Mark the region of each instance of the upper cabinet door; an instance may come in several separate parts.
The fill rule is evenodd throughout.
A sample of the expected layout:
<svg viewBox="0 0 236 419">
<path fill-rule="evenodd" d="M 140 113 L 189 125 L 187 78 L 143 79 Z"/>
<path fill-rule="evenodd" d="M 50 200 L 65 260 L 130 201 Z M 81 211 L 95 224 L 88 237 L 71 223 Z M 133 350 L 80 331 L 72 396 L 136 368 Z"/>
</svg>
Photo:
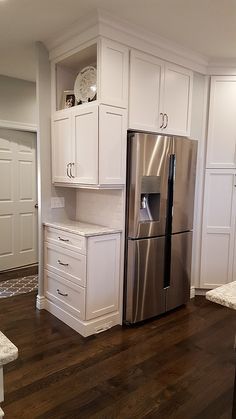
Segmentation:
<svg viewBox="0 0 236 419">
<path fill-rule="evenodd" d="M 211 80 L 210 106 L 209 113 L 208 143 L 207 148 L 207 168 L 236 168 L 236 76 L 214 76 Z"/>
<path fill-rule="evenodd" d="M 73 129 L 72 134 L 72 138 L 74 138 L 75 158 L 72 170 L 73 182 L 83 184 L 98 184 L 98 105 L 89 105 L 85 107 L 75 107 L 72 117 Z"/>
<path fill-rule="evenodd" d="M 130 70 L 130 86 L 129 109 L 129 128 L 134 129 L 138 129 L 148 131 L 160 131 L 163 124 L 163 113 L 161 116 L 161 102 L 164 71 L 164 62 L 152 56 L 138 51 L 131 51 Z"/>
<path fill-rule="evenodd" d="M 128 74 L 129 52 L 129 48 L 108 39 L 101 39 L 99 45 L 98 68 L 99 73 L 98 80 L 98 99 L 100 103 L 127 108 L 128 106 Z"/>
<path fill-rule="evenodd" d="M 191 109 L 192 97 L 193 75 L 191 71 L 179 66 L 170 63 L 166 63 L 165 66 L 164 98 L 164 125 L 163 130 L 165 133 L 179 135 L 190 135 Z"/>
<path fill-rule="evenodd" d="M 64 110 L 56 113 L 53 119 L 52 124 L 52 178 L 53 182 L 71 183 L 71 179 L 70 174 L 71 164 L 74 159 L 74 151 L 71 127 L 72 129 L 71 114 L 68 110 Z"/>
<path fill-rule="evenodd" d="M 125 183 L 126 148 L 127 126 L 127 111 L 124 109 L 101 105 L 99 111 L 99 185 L 108 185 L 112 184 L 115 185 L 119 184 L 121 185 Z"/>
</svg>

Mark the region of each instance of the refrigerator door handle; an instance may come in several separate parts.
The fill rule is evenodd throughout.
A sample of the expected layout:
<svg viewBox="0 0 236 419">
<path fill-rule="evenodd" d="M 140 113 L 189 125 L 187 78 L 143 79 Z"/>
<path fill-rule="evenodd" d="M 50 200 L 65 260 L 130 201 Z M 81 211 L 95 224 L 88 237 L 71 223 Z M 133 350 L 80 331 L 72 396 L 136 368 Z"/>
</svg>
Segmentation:
<svg viewBox="0 0 236 419">
<path fill-rule="evenodd" d="M 166 222 L 166 232 L 165 245 L 164 268 L 164 290 L 170 286 L 171 270 L 171 256 L 172 238 L 171 233 L 172 235 L 172 229 L 173 207 L 174 185 L 176 168 L 176 157 L 174 153 L 169 156 L 169 166 L 168 189 L 167 203 Z"/>
</svg>

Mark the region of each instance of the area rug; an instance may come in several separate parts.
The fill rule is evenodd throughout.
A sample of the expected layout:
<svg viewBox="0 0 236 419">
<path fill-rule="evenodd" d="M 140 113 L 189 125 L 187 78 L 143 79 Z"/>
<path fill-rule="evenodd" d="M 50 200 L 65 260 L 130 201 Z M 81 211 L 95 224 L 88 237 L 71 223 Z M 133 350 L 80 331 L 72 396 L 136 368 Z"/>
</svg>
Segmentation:
<svg viewBox="0 0 236 419">
<path fill-rule="evenodd" d="M 7 280 L 2 282 L 0 282 L 0 298 L 6 298 L 14 296 L 31 292 L 37 290 L 38 284 L 38 276 L 36 275 L 31 275 L 33 276 L 28 276 L 20 278 Z"/>
</svg>

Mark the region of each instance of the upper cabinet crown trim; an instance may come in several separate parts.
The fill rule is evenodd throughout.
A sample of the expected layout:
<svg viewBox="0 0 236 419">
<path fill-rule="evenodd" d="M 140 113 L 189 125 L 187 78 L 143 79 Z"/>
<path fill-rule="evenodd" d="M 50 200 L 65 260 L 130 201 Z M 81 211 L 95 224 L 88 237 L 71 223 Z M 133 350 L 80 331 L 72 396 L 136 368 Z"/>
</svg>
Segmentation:
<svg viewBox="0 0 236 419">
<path fill-rule="evenodd" d="M 105 37 L 120 43 L 129 47 L 141 50 L 165 60 L 172 62 L 203 74 L 207 74 L 207 68 L 209 61 L 206 57 L 192 51 L 182 46 L 147 31 L 143 30 L 138 26 L 122 20 L 102 10 L 97 10 L 94 14 L 89 16 L 76 24 L 60 35 L 47 41 L 46 45 L 50 53 L 50 60 L 55 60 L 67 52 L 70 51 L 89 40 L 94 39 L 100 36 Z"/>
</svg>

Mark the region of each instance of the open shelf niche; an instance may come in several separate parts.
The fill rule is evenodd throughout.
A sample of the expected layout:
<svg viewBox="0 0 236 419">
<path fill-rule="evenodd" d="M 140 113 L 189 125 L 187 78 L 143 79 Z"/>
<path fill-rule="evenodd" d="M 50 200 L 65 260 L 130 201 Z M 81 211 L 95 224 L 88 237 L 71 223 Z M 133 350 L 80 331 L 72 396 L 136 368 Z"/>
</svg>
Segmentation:
<svg viewBox="0 0 236 419">
<path fill-rule="evenodd" d="M 57 63 L 55 68 L 56 74 L 55 85 L 56 83 L 56 110 L 60 110 L 65 108 L 65 93 L 63 92 L 69 91 L 74 92 L 74 86 L 76 78 L 80 71 L 85 67 L 91 65 L 97 69 L 97 42 L 65 58 Z M 77 101 L 75 101 L 75 105 L 78 105 Z"/>
</svg>

